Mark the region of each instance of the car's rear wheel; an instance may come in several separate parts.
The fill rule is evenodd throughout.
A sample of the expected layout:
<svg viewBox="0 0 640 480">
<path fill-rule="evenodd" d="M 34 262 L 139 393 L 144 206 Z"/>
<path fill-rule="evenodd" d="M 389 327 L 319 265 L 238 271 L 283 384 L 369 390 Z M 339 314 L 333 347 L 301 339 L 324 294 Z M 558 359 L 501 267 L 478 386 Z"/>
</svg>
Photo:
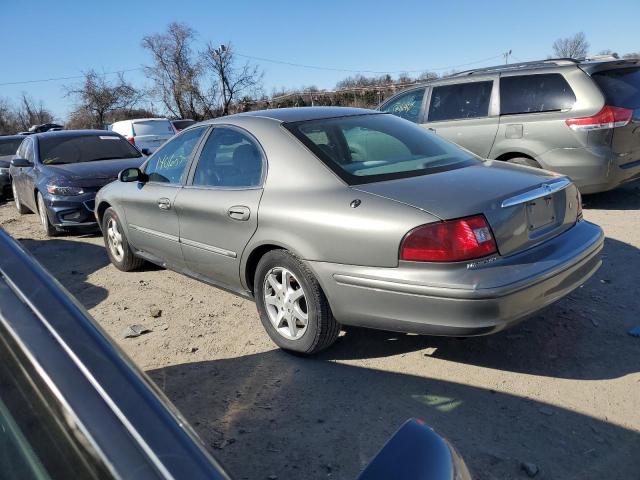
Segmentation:
<svg viewBox="0 0 640 480">
<path fill-rule="evenodd" d="M 313 273 L 295 256 L 286 250 L 273 250 L 263 256 L 257 266 L 254 280 L 256 305 L 263 325 L 272 340 L 283 349 L 305 354 L 311 354 L 321 351 L 334 343 L 340 333 L 340 325 L 334 318 L 326 297 Z"/>
<path fill-rule="evenodd" d="M 15 205 L 17 210 L 19 214 L 23 215 L 24 214 L 29 213 L 29 209 L 22 204 L 19 197 L 17 189 L 14 182 L 12 181 L 11 183 L 13 196 Z"/>
<path fill-rule="evenodd" d="M 60 232 L 56 227 L 52 225 L 48 217 L 46 204 L 45 204 L 43 196 L 39 191 L 37 195 L 37 200 L 38 212 L 43 230 L 46 235 L 51 237 L 56 235 Z"/>
<path fill-rule="evenodd" d="M 110 207 L 105 212 L 103 216 L 102 229 L 105 245 L 111 263 L 117 268 L 122 271 L 129 271 L 137 269 L 143 265 L 144 260 L 134 255 L 133 251 L 129 245 L 125 234 L 119 219 L 115 211 Z"/>
<path fill-rule="evenodd" d="M 511 163 L 532 167 L 540 169 L 542 168 L 540 164 L 536 161 L 533 159 L 526 157 L 514 157 L 516 158 L 509 159 L 508 162 Z"/>
</svg>

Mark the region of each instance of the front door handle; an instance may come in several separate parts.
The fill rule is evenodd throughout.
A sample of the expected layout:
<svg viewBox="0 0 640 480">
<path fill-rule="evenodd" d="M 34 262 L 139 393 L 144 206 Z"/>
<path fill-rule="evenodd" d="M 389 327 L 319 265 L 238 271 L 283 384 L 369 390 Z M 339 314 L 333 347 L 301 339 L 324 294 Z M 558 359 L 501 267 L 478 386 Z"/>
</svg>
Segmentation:
<svg viewBox="0 0 640 480">
<path fill-rule="evenodd" d="M 164 197 L 159 199 L 158 200 L 157 204 L 160 209 L 165 210 L 169 210 L 171 207 L 171 203 L 170 199 Z"/>
<path fill-rule="evenodd" d="M 236 206 L 233 206 L 228 209 L 228 216 L 235 220 L 243 221 L 247 221 L 250 217 L 250 209 L 245 206 L 240 205 Z"/>
</svg>

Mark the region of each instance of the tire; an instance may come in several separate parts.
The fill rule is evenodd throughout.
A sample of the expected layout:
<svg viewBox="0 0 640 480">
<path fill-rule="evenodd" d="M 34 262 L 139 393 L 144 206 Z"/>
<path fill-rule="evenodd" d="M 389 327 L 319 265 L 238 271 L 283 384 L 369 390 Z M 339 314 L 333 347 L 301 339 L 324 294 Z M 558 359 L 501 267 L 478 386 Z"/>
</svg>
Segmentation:
<svg viewBox="0 0 640 480">
<path fill-rule="evenodd" d="M 312 273 L 296 256 L 285 250 L 272 250 L 264 255 L 258 263 L 254 279 L 256 304 L 263 326 L 276 345 L 285 350 L 308 355 L 316 353 L 328 347 L 336 341 L 340 331 L 340 325 L 333 316 L 328 301 L 317 280 Z M 304 317 L 306 312 L 306 325 Z"/>
<path fill-rule="evenodd" d="M 536 161 L 530 158 L 526 157 L 515 157 L 508 160 L 508 163 L 510 163 L 527 166 L 540 169 L 542 168 L 540 164 Z"/>
<path fill-rule="evenodd" d="M 40 218 L 40 222 L 43 230 L 46 236 L 51 237 L 56 236 L 59 232 L 59 230 L 51 224 L 47 214 L 47 209 L 42 195 L 39 191 L 37 194 L 37 199 L 38 213 Z"/>
<path fill-rule="evenodd" d="M 12 187 L 12 191 L 15 205 L 17 210 L 19 214 L 23 215 L 29 213 L 30 211 L 29 209 L 22 204 L 19 198 L 17 190 L 14 182 L 12 181 L 11 183 Z"/>
<path fill-rule="evenodd" d="M 110 207 L 104 212 L 102 223 L 102 229 L 105 246 L 109 258 L 112 264 L 117 268 L 122 271 L 128 272 L 139 268 L 144 264 L 144 260 L 134 255 L 123 230 L 122 225 L 114 209 Z"/>
</svg>

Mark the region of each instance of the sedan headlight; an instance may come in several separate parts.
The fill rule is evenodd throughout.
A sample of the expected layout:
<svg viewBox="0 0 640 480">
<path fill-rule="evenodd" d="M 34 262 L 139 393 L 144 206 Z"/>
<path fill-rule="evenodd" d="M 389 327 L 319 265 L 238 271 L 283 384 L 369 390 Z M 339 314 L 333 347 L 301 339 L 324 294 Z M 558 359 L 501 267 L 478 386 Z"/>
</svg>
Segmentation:
<svg viewBox="0 0 640 480">
<path fill-rule="evenodd" d="M 67 186 L 47 185 L 47 190 L 50 194 L 64 196 L 72 196 L 84 194 L 84 190 L 80 187 Z"/>
</svg>

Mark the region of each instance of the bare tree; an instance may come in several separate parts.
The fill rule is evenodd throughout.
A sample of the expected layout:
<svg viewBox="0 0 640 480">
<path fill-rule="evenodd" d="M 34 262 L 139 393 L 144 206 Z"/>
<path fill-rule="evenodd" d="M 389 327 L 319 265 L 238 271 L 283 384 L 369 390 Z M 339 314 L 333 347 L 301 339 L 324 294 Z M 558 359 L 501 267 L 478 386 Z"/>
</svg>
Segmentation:
<svg viewBox="0 0 640 480">
<path fill-rule="evenodd" d="M 107 114 L 113 111 L 132 108 L 141 98 L 141 93 L 129 83 L 125 82 L 124 75 L 120 74 L 114 83 L 108 82 L 104 75 L 100 75 L 93 70 L 90 70 L 84 74 L 84 79 L 81 85 L 74 87 L 67 87 L 67 96 L 76 97 L 77 111 L 85 112 L 91 119 L 91 128 L 104 128 Z"/>
<path fill-rule="evenodd" d="M 11 105 L 9 101 L 5 98 L 0 98 L 0 135 L 9 135 L 17 133 L 19 129 L 18 120 L 14 110 Z"/>
<path fill-rule="evenodd" d="M 571 37 L 557 39 L 553 44 L 554 55 L 561 58 L 572 58 L 574 59 L 583 58 L 587 55 L 590 46 L 583 32 L 579 32 Z"/>
<path fill-rule="evenodd" d="M 228 43 L 215 48 L 210 42 L 204 53 L 204 61 L 216 78 L 220 100 L 221 111 L 222 115 L 226 115 L 230 113 L 230 107 L 233 102 L 241 97 L 254 97 L 261 89 L 261 85 L 263 74 L 258 67 L 247 62 L 240 66 L 236 65 L 236 59 L 232 45 Z"/>
<path fill-rule="evenodd" d="M 17 120 L 18 128 L 22 130 L 27 130 L 32 126 L 46 123 L 50 123 L 54 121 L 54 116 L 50 111 L 46 109 L 42 101 L 37 102 L 23 91 L 20 97 L 19 103 L 15 111 L 15 116 Z"/>
<path fill-rule="evenodd" d="M 153 65 L 145 67 L 145 71 L 154 83 L 152 93 L 161 101 L 168 112 L 174 117 L 198 120 L 214 116 L 216 90 L 214 85 L 210 85 L 207 92 L 202 86 L 203 67 L 202 63 L 193 52 L 192 45 L 197 35 L 194 29 L 183 23 L 172 22 L 165 33 L 145 36 L 142 41 L 142 46 L 152 54 Z"/>
</svg>

